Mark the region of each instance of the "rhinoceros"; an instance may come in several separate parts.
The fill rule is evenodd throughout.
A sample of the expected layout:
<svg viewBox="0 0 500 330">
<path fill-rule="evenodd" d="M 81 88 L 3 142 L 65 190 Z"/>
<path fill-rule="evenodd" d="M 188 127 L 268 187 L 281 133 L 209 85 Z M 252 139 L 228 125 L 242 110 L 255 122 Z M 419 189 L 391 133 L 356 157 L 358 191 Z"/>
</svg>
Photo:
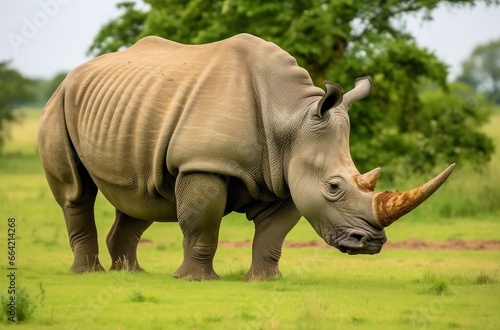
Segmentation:
<svg viewBox="0 0 500 330">
<path fill-rule="evenodd" d="M 116 219 L 105 241 L 112 260 L 111 270 L 142 270 L 135 253 L 142 234 L 154 222 L 178 222 L 183 234 L 183 261 L 173 277 L 197 280 L 219 278 L 212 266 L 222 217 L 232 211 L 243 213 L 255 224 L 251 266 L 244 280 L 264 280 L 279 277 L 278 263 L 285 237 L 303 215 L 328 245 L 350 254 L 377 254 L 386 240 L 384 228 L 416 207 L 437 190 L 453 170 L 454 164 L 426 184 L 407 192 L 374 192 L 381 168 L 360 175 L 350 155 L 348 110 L 353 103 L 367 96 L 371 90 L 371 77 L 358 78 L 353 89 L 344 94 L 338 85 L 326 81 L 324 90 L 314 85 L 308 72 L 299 66 L 292 56 L 276 45 L 248 34 L 241 34 L 222 41 L 201 45 L 185 45 L 154 36 L 144 38 L 125 50 L 100 56 L 79 66 L 69 73 L 44 108 L 39 125 L 38 138 L 39 152 L 49 186 L 64 215 L 74 259 L 70 270 L 74 272 L 104 271 L 98 257 L 98 241 L 94 215 L 94 203 L 98 190 L 116 208 Z"/>
</svg>

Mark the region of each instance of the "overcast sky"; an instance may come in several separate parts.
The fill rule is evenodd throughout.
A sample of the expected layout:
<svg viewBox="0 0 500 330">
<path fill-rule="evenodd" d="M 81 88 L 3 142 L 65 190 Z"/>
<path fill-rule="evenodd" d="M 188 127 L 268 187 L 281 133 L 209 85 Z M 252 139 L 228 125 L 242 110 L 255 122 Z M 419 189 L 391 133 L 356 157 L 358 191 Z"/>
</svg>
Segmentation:
<svg viewBox="0 0 500 330">
<path fill-rule="evenodd" d="M 120 0 L 99 1 L 95 0 L 23 0 L 21 1 L 4 1 L 0 13 L 0 61 L 12 60 L 12 66 L 28 76 L 49 78 L 61 71 L 68 71 L 90 58 L 85 53 L 102 25 L 120 15 L 115 6 Z M 450 66 L 451 75 L 455 76 L 460 70 L 460 64 L 470 53 L 477 44 L 500 38 L 500 7 L 487 7 L 479 5 L 471 9 L 450 9 L 443 5 L 434 12 L 434 21 L 424 22 L 418 17 L 409 17 L 406 23 L 419 44 L 428 48 L 436 53 L 438 57 Z"/>
</svg>

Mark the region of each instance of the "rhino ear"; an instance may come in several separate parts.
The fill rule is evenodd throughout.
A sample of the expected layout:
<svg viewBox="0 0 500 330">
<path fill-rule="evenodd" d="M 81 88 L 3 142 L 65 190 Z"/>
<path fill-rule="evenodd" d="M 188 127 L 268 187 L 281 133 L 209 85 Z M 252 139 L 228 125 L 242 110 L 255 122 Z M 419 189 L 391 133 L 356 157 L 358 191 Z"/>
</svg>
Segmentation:
<svg viewBox="0 0 500 330">
<path fill-rule="evenodd" d="M 337 106 L 342 102 L 343 96 L 343 92 L 340 86 L 336 84 L 327 81 L 325 84 L 326 90 L 325 94 L 318 104 L 317 115 L 321 118 L 328 111 L 333 108 Z"/>
</svg>

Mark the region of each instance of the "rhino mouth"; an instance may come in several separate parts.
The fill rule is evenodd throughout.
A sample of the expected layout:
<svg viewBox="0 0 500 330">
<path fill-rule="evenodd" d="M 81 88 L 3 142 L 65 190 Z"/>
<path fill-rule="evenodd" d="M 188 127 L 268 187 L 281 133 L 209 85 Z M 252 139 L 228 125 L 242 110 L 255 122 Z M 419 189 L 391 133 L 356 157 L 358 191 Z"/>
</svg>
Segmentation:
<svg viewBox="0 0 500 330">
<path fill-rule="evenodd" d="M 346 253 L 350 255 L 363 254 L 376 254 L 380 252 L 384 243 L 387 241 L 385 237 L 378 239 L 373 239 L 366 235 L 362 233 L 356 232 L 352 232 L 346 237 L 342 239 L 335 245 L 342 253 Z"/>
</svg>

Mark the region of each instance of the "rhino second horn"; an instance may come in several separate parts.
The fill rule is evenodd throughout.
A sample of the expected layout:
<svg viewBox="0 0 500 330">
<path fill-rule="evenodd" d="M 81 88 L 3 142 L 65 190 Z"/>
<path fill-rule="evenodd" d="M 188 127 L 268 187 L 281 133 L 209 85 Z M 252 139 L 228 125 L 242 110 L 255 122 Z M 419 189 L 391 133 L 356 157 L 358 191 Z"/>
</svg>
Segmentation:
<svg viewBox="0 0 500 330">
<path fill-rule="evenodd" d="M 376 168 L 364 174 L 355 176 L 354 179 L 359 188 L 364 191 L 374 191 L 377 182 L 379 178 L 381 173 L 381 169 L 380 168 Z"/>
<path fill-rule="evenodd" d="M 372 89 L 372 80 L 371 76 L 361 77 L 355 80 L 355 88 L 344 94 L 343 100 L 348 109 L 353 103 L 359 100 L 364 98 L 369 95 Z"/>
<path fill-rule="evenodd" d="M 430 181 L 415 189 L 405 192 L 395 191 L 397 192 L 385 192 L 375 193 L 372 200 L 372 205 L 375 217 L 379 224 L 385 228 L 401 217 L 414 209 L 423 202 L 437 190 L 447 179 L 455 167 L 454 163 L 440 174 Z"/>
</svg>

